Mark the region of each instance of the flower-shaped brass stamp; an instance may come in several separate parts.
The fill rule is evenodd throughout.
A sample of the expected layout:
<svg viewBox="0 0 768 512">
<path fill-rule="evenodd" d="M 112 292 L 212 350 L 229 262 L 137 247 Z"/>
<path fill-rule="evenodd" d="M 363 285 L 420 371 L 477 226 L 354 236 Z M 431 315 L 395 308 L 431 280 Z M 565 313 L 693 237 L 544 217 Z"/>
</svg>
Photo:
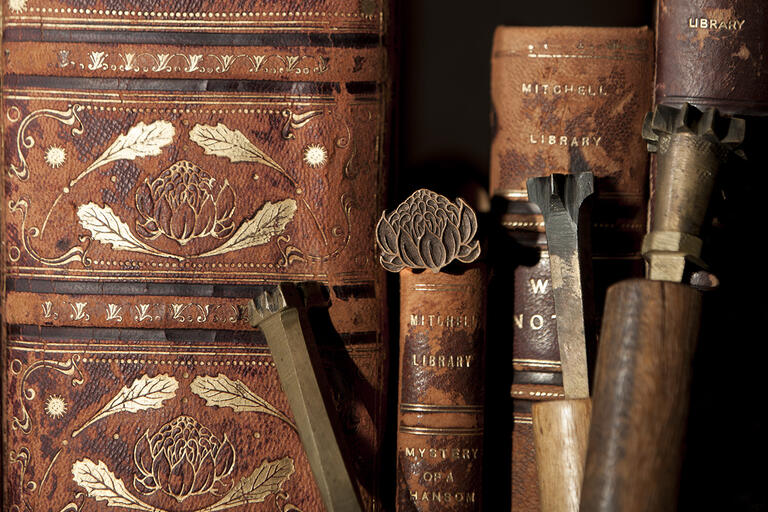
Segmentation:
<svg viewBox="0 0 768 512">
<path fill-rule="evenodd" d="M 469 263 L 476 260 L 481 252 L 479 242 L 473 239 L 477 230 L 477 220 L 475 212 L 459 197 L 454 204 L 445 197 L 426 189 L 420 189 L 414 193 L 391 213 L 384 212 L 377 226 L 377 242 L 382 251 L 380 262 L 385 269 L 392 272 L 398 272 L 406 267 L 417 269 L 429 269 L 436 273 L 455 259 L 465 263 Z"/>
</svg>

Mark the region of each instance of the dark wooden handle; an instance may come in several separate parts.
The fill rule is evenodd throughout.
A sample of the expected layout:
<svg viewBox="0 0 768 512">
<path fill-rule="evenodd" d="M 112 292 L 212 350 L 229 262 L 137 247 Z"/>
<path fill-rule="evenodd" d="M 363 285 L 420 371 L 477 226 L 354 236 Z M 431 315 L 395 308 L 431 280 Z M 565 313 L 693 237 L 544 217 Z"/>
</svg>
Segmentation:
<svg viewBox="0 0 768 512">
<path fill-rule="evenodd" d="M 671 511 L 676 509 L 684 432 L 688 413 L 691 365 L 699 329 L 701 309 L 701 293 L 688 286 L 675 283 L 644 280 L 631 280 L 612 285 L 607 294 L 595 377 L 592 420 L 588 446 L 580 510 L 584 512 L 600 512 Z"/>
<path fill-rule="evenodd" d="M 579 501 L 589 429 L 591 410 L 591 401 L 586 399 L 538 402 L 533 405 L 533 418 L 534 438 L 542 512 L 578 512 Z"/>
</svg>

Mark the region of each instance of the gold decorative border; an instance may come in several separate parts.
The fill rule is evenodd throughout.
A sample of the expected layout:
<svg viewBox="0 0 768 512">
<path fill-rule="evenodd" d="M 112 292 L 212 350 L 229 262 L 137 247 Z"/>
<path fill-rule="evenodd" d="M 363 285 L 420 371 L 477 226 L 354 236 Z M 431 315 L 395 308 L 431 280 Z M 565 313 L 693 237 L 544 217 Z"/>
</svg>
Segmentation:
<svg viewBox="0 0 768 512">
<path fill-rule="evenodd" d="M 484 431 L 482 427 L 469 427 L 465 428 L 461 427 L 425 427 L 400 425 L 399 432 L 407 434 L 430 436 L 482 436 Z"/>
<path fill-rule="evenodd" d="M 384 23 L 384 15 L 377 6 L 370 1 L 362 1 L 359 11 L 328 11 L 265 9 L 260 10 L 216 11 L 200 11 L 188 12 L 169 10 L 99 9 L 68 7 L 51 7 L 29 6 L 30 0 L 9 0 L 5 27 L 33 27 L 39 29 L 59 29 L 63 28 L 101 30 L 119 29 L 124 30 L 146 30 L 187 31 L 204 30 L 250 32 L 284 32 L 288 31 L 305 32 L 309 30 L 382 34 Z"/>
<path fill-rule="evenodd" d="M 436 405 L 428 404 L 406 403 L 401 403 L 400 408 L 401 412 L 436 413 L 482 413 L 483 409 L 483 405 Z"/>
<path fill-rule="evenodd" d="M 315 255 L 300 255 L 285 236 L 279 236 L 278 241 L 283 259 L 275 263 L 236 262 L 214 263 L 189 261 L 156 263 L 128 260 L 96 259 L 92 263 L 114 267 L 89 270 L 69 269 L 60 273 L 49 267 L 25 266 L 14 266 L 13 262 L 19 259 L 12 252 L 10 256 L 11 264 L 7 270 L 9 276 L 22 277 L 47 276 L 56 279 L 74 279 L 78 275 L 83 279 L 121 279 L 136 275 L 139 279 L 146 278 L 148 272 L 163 279 L 176 281 L 195 280 L 201 277 L 223 282 L 233 282 L 241 279 L 249 283 L 264 283 L 288 279 L 311 279 L 327 281 L 328 277 L 325 273 L 304 272 L 300 273 L 286 271 L 284 267 L 299 256 L 314 261 Z M 282 132 L 283 138 L 293 139 L 292 130 L 300 128 L 317 113 L 323 113 L 325 106 L 336 105 L 334 96 L 303 97 L 302 105 L 324 109 L 299 113 L 292 110 L 298 107 L 296 102 L 286 101 L 286 97 L 260 94 L 244 95 L 221 94 L 203 95 L 214 101 L 200 101 L 199 104 L 216 104 L 219 108 L 194 108 L 195 99 L 202 99 L 199 93 L 185 94 L 189 99 L 180 100 L 178 94 L 165 99 L 150 93 L 130 93 L 126 94 L 61 91 L 67 95 L 50 99 L 59 102 L 78 96 L 85 96 L 88 103 L 81 106 L 84 110 L 174 113 L 205 113 L 262 114 L 281 116 L 284 120 Z M 140 108 L 124 106 L 132 102 L 141 103 L 140 98 L 150 98 L 156 102 L 168 99 L 184 103 L 184 108 Z M 337 137 L 336 144 L 342 147 L 352 146 L 351 161 L 356 155 L 355 143 L 348 128 L 346 135 Z M 13 89 L 5 91 L 6 99 L 40 100 L 41 96 L 16 96 Z M 342 210 L 348 214 L 354 203 L 350 198 L 342 195 Z M 347 106 L 353 113 L 356 107 L 371 107 L 371 101 L 356 101 Z M 221 108 L 222 105 L 251 106 L 265 101 L 267 108 Z M 237 269 L 238 278 L 234 280 L 224 268 Z M 343 175 L 345 179 L 354 179 L 345 166 Z M 19 120 L 8 111 L 9 120 L 12 124 Z M 192 268 L 195 275 L 190 278 L 182 275 Z M 123 270 L 118 267 L 125 265 L 133 268 Z M 97 101 L 104 102 L 108 105 L 91 104 Z M 14 205 L 23 207 L 26 203 L 22 201 Z M 347 226 L 347 244 L 351 227 Z M 107 103 L 116 103 L 120 105 L 110 107 Z M 8 250 L 18 252 L 18 248 L 12 247 Z M 338 255 L 338 249 L 328 256 Z M 37 93 L 51 93 L 40 89 Z M 137 266 L 147 269 L 135 270 Z M 277 98 L 281 101 L 270 101 Z M 373 102 L 379 101 L 374 97 Z"/>
</svg>

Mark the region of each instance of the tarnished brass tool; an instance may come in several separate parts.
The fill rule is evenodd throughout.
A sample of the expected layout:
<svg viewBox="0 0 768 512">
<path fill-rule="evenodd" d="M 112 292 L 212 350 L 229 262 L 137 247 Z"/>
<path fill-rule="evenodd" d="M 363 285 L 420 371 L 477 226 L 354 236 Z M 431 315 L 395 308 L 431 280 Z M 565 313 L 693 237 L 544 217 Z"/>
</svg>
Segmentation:
<svg viewBox="0 0 768 512">
<path fill-rule="evenodd" d="M 307 315 L 307 302 L 322 295 L 318 283 L 307 283 L 300 288 L 291 283 L 282 283 L 273 291 L 266 291 L 260 296 L 249 302 L 249 312 L 252 325 L 261 329 L 265 336 L 278 372 L 282 388 L 286 394 L 295 419 L 299 435 L 327 510 L 334 512 L 362 512 L 362 507 L 357 486 L 352 476 L 353 470 L 339 433 L 339 422 L 332 404 L 330 390 Z"/>
<path fill-rule="evenodd" d="M 581 486 L 591 412 L 586 346 L 589 330 L 587 323 L 592 314 L 584 315 L 592 304 L 585 304 L 585 288 L 591 289 L 591 285 L 585 282 L 591 272 L 586 268 L 588 261 L 584 238 L 587 233 L 580 232 L 580 227 L 589 229 L 585 201 L 594 191 L 592 172 L 571 175 L 559 174 L 527 180 L 528 198 L 538 205 L 544 217 L 552 280 L 556 318 L 556 327 L 561 359 L 565 400 L 544 401 L 533 404 L 533 418 L 534 436 L 542 512 L 578 512 Z"/>
<path fill-rule="evenodd" d="M 743 119 L 720 115 L 716 109 L 712 108 L 702 111 L 685 103 L 681 109 L 664 105 L 660 105 L 646 116 L 643 127 L 643 136 L 648 143 L 648 150 L 657 154 L 657 176 L 652 207 L 653 211 L 651 229 L 644 239 L 642 251 L 648 265 L 647 278 L 655 280 L 683 282 L 687 261 L 700 268 L 707 268 L 701 257 L 702 240 L 699 236 L 719 170 L 732 150 L 744 141 L 745 123 Z"/>
</svg>

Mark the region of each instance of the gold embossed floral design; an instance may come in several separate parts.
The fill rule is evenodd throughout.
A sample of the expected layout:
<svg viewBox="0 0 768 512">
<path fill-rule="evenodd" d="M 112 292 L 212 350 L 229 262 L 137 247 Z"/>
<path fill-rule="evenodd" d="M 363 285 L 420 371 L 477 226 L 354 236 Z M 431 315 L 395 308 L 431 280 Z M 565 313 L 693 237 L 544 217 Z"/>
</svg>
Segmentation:
<svg viewBox="0 0 768 512">
<path fill-rule="evenodd" d="M 232 218 L 235 208 L 235 195 L 227 180 L 220 186 L 213 177 L 192 163 L 184 160 L 175 163 L 150 183 L 148 179 L 141 185 L 136 195 L 136 205 L 141 218 L 136 224 L 137 232 L 146 239 L 155 239 L 162 234 L 184 246 L 193 239 L 211 236 L 218 239 L 226 238 L 235 230 Z"/>
<path fill-rule="evenodd" d="M 161 427 L 159 431 L 150 437 L 148 430 L 137 442 L 134 449 L 134 461 L 141 475 L 134 477 L 134 488 L 147 496 L 159 490 L 180 502 L 191 496 L 204 494 L 219 489 L 217 484 L 233 470 L 235 459 L 235 452 L 226 435 L 221 441 L 207 428 L 189 416 L 180 416 Z"/>
</svg>

